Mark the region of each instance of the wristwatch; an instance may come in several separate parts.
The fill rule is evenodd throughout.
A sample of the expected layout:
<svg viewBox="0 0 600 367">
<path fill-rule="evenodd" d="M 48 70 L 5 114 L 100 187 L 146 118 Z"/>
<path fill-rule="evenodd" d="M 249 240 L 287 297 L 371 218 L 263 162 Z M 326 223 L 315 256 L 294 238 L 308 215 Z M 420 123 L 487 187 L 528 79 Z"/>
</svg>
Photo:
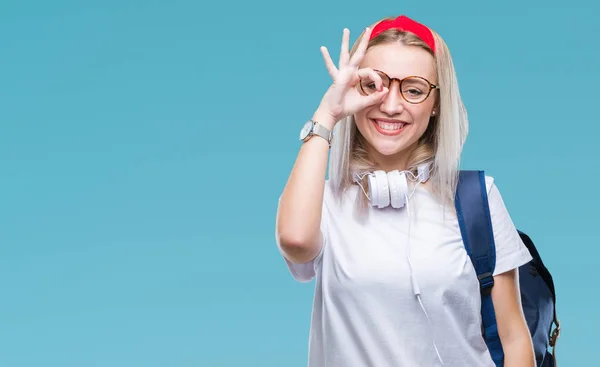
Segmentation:
<svg viewBox="0 0 600 367">
<path fill-rule="evenodd" d="M 321 137 L 325 139 L 328 143 L 331 148 L 331 142 L 333 137 L 333 133 L 328 129 L 322 125 L 315 121 L 311 119 L 305 123 L 300 133 L 300 140 L 304 142 L 308 141 L 312 136 L 316 135 Z"/>
</svg>

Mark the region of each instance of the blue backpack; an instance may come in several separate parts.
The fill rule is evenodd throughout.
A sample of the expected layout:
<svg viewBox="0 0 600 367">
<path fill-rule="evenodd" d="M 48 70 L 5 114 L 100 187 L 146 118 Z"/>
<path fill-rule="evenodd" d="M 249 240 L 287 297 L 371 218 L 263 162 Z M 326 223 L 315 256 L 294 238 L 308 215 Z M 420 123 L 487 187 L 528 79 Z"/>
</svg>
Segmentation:
<svg viewBox="0 0 600 367">
<path fill-rule="evenodd" d="M 491 296 L 491 290 L 494 283 L 493 274 L 495 267 L 495 245 L 488 203 L 484 171 L 461 171 L 456 196 L 456 207 L 461 233 L 466 250 L 471 259 L 479 280 L 482 300 L 481 308 L 482 320 L 482 332 L 493 360 L 498 367 L 504 365 L 504 354 L 498 333 L 494 309 Z M 551 274 L 544 265 L 540 256 L 531 239 L 524 233 L 519 231 L 520 236 L 532 256 L 533 260 L 519 268 L 522 307 L 531 334 L 538 367 L 556 367 L 555 344 L 560 332 L 560 324 L 557 319 L 555 307 L 556 299 L 554 286 Z M 552 347 L 552 353 L 548 350 Z"/>
</svg>

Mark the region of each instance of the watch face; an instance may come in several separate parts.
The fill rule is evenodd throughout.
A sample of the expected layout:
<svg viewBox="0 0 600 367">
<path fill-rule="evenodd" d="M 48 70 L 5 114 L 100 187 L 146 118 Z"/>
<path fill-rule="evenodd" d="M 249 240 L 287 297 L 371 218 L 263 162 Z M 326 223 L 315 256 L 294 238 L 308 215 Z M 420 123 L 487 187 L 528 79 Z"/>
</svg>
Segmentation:
<svg viewBox="0 0 600 367">
<path fill-rule="evenodd" d="M 300 133 L 300 140 L 304 140 L 309 134 L 312 131 L 313 123 L 312 121 L 307 121 L 309 122 L 306 122 Z"/>
</svg>

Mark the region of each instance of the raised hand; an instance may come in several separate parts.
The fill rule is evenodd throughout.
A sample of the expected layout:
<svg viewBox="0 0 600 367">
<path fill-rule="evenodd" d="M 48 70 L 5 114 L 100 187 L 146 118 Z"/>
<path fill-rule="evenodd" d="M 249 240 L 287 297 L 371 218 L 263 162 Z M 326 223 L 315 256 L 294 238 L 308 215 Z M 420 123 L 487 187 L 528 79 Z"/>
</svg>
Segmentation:
<svg viewBox="0 0 600 367">
<path fill-rule="evenodd" d="M 353 56 L 349 56 L 349 30 L 344 28 L 342 41 L 339 65 L 339 70 L 335 65 L 332 60 L 326 47 L 321 47 L 321 51 L 328 71 L 333 80 L 332 84 L 325 94 L 319 106 L 319 114 L 329 115 L 334 124 L 345 117 L 355 113 L 382 100 L 388 92 L 387 88 L 383 87 L 381 78 L 373 69 L 367 68 L 358 68 L 363 59 L 367 48 L 369 37 L 371 33 L 371 29 L 367 28 Z M 374 82 L 378 92 L 368 95 L 362 95 L 356 87 L 361 78 L 368 78 Z"/>
</svg>

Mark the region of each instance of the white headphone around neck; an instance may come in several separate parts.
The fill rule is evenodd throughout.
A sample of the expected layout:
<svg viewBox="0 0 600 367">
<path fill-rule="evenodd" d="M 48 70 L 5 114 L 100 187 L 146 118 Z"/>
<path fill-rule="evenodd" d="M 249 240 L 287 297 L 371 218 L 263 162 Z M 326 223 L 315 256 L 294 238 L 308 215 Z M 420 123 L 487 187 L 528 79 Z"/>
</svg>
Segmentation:
<svg viewBox="0 0 600 367">
<path fill-rule="evenodd" d="M 355 174 L 354 180 L 363 190 L 373 207 L 384 208 L 390 205 L 394 208 L 400 208 L 404 207 L 409 196 L 408 180 L 414 181 L 418 183 L 424 183 L 429 179 L 431 162 L 420 164 L 417 168 L 418 173 L 416 176 L 410 171 L 403 171 L 395 170 L 388 172 L 381 170 L 377 170 L 373 172 L 364 172 L 359 174 Z M 368 193 L 366 193 L 361 183 L 362 179 L 366 176 L 368 177 Z"/>
</svg>

